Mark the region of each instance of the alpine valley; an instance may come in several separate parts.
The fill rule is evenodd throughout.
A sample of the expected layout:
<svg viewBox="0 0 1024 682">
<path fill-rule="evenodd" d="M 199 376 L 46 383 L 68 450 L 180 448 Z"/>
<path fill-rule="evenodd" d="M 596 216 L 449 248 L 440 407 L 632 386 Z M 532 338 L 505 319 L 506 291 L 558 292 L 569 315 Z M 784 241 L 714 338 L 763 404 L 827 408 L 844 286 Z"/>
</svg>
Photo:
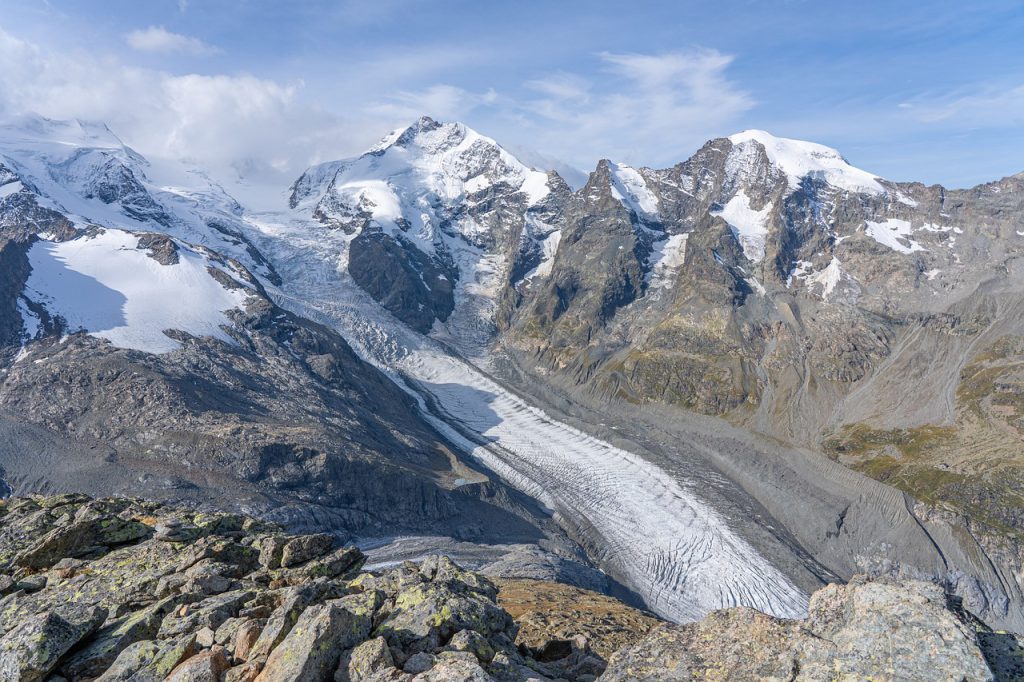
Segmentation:
<svg viewBox="0 0 1024 682">
<path fill-rule="evenodd" d="M 609 594 L 675 623 L 697 621 L 717 609 L 744 605 L 778 618 L 806 618 L 812 592 L 861 574 L 935 583 L 991 628 L 1024 632 L 1024 174 L 961 190 L 886 180 L 851 166 L 835 149 L 752 130 L 712 141 L 670 169 L 636 168 L 605 160 L 576 188 L 555 172 L 526 165 L 496 142 L 463 125 L 422 118 L 359 156 L 310 167 L 287 187 L 141 157 L 102 124 L 28 117 L 0 127 L 0 474 L 6 494 L 136 496 L 164 504 L 244 514 L 298 533 L 327 532 L 360 547 L 372 569 L 440 552 L 492 578 L 554 581 Z"/>
</svg>

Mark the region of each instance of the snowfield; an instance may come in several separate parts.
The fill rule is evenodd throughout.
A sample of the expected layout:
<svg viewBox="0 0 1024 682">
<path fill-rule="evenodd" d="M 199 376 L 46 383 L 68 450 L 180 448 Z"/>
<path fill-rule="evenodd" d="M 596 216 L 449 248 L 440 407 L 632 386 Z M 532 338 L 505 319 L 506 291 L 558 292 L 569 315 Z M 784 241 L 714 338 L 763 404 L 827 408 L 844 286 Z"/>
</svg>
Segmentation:
<svg viewBox="0 0 1024 682">
<path fill-rule="evenodd" d="M 609 164 L 613 196 L 629 210 L 636 214 L 639 220 L 649 222 L 657 222 L 659 211 L 659 203 L 656 197 L 647 186 L 646 182 L 638 171 L 628 165 L 611 162 Z"/>
<path fill-rule="evenodd" d="M 756 263 L 764 259 L 768 225 L 773 207 L 771 203 L 766 204 L 761 210 L 754 210 L 750 205 L 750 200 L 741 189 L 729 201 L 720 211 L 711 211 L 712 215 L 718 215 L 727 222 L 736 239 L 740 244 L 747 259 Z"/>
<path fill-rule="evenodd" d="M 762 147 L 771 162 L 787 176 L 789 193 L 795 191 L 805 177 L 822 180 L 835 187 L 847 191 L 881 195 L 885 190 L 874 175 L 849 164 L 837 150 L 816 143 L 777 137 L 761 130 L 747 130 L 728 137 L 734 145 L 741 146 L 754 142 Z"/>
<path fill-rule="evenodd" d="M 24 293 L 30 300 L 45 306 L 50 313 L 65 318 L 68 333 L 83 330 L 94 336 L 106 339 L 115 346 L 154 353 L 166 353 L 177 349 L 181 344 L 164 334 L 164 330 L 177 329 L 195 336 L 208 336 L 231 342 L 221 325 L 231 325 L 224 311 L 244 306 L 249 294 L 245 288 L 228 290 L 210 275 L 207 269 L 212 263 L 206 257 L 179 244 L 177 264 L 162 265 L 138 246 L 139 236 L 120 230 L 109 229 L 95 236 L 86 236 L 60 243 L 39 241 L 28 252 L 32 270 Z M 38 323 L 27 310 L 23 311 L 30 334 Z"/>
<path fill-rule="evenodd" d="M 440 344 L 407 328 L 380 308 L 347 274 L 347 236 L 290 215 L 252 217 L 252 226 L 261 233 L 259 248 L 271 255 L 286 284 L 275 293 L 280 305 L 339 330 L 363 357 L 393 377 L 416 397 L 429 421 L 514 486 L 543 502 L 563 525 L 586 536 L 598 548 L 597 563 L 633 588 L 658 615 L 681 622 L 696 619 L 714 609 L 743 604 L 778 616 L 795 617 L 806 612 L 807 596 L 730 528 L 730 522 L 698 498 L 694 490 L 643 459 L 557 421 L 494 382 L 481 371 L 446 351 Z"/>
<path fill-rule="evenodd" d="M 865 230 L 867 234 L 879 243 L 893 250 L 906 254 L 916 251 L 924 250 L 922 246 L 911 238 L 913 232 L 910 221 L 892 218 L 882 222 L 866 221 Z"/>
<path fill-rule="evenodd" d="M 680 268 L 685 262 L 688 234 L 667 235 L 667 237 L 654 243 L 651 254 L 649 258 L 650 268 L 646 278 L 650 289 L 672 289 Z"/>
</svg>

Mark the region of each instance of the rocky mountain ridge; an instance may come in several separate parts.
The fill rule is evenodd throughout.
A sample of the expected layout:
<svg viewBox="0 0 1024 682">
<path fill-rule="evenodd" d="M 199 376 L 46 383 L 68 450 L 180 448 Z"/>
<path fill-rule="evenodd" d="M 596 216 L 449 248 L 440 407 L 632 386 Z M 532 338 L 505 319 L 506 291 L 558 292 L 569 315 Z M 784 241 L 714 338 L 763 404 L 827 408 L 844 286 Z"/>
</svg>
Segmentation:
<svg viewBox="0 0 1024 682">
<path fill-rule="evenodd" d="M 555 549 L 572 565 L 580 553 L 533 503 L 469 463 L 435 429 L 419 418 L 410 398 L 379 371 L 363 362 L 340 334 L 278 306 L 266 290 L 280 280 L 272 265 L 245 235 L 240 206 L 213 182 L 191 171 L 181 173 L 200 187 L 152 181 L 150 164 L 101 126 L 34 119 L 0 132 L 0 163 L 4 169 L 0 214 L 2 274 L 0 398 L 0 478 L 16 492 L 87 489 L 98 494 L 128 493 L 257 513 L 296 529 L 329 530 L 350 535 L 403 532 L 436 532 L 462 540 L 499 539 L 512 544 L 553 536 Z"/>
<path fill-rule="evenodd" d="M 338 547 L 331 535 L 288 536 L 273 526 L 239 515 L 203 513 L 136 500 L 67 495 L 6 500 L 0 507 L 0 673 L 11 682 L 47 680 L 301 681 L 437 680 L 446 681 L 763 679 L 816 680 L 846 676 L 884 680 L 1009 680 L 1023 672 L 1020 641 L 974 622 L 936 587 L 926 583 L 856 582 L 848 586 L 832 585 L 813 596 L 809 621 L 783 621 L 746 609 L 719 610 L 698 623 L 683 626 L 657 625 L 648 633 L 624 633 L 630 642 L 606 659 L 590 645 L 591 631 L 578 627 L 568 636 L 529 643 L 518 639 L 519 626 L 499 604 L 499 591 L 487 577 L 461 569 L 445 557 L 432 556 L 419 563 L 369 571 L 362 568 L 365 557 L 355 547 Z M 579 597 L 573 594 L 565 602 L 549 601 L 548 611 L 572 611 Z M 604 630 L 592 633 L 599 640 L 621 615 L 605 605 Z"/>
</svg>

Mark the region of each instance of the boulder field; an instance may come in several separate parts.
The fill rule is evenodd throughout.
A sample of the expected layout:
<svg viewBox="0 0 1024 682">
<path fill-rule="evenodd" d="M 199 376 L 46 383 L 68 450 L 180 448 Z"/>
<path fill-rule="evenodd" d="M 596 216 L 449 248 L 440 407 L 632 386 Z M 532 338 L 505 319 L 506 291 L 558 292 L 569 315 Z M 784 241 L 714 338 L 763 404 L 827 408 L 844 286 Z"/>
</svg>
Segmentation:
<svg viewBox="0 0 1024 682">
<path fill-rule="evenodd" d="M 357 548 L 340 546 L 330 534 L 288 535 L 275 526 L 237 514 L 207 513 L 140 500 L 67 494 L 0 500 L 0 680 L 7 682 L 290 682 L 604 680 L 1014 680 L 1024 675 L 1021 641 L 1014 635 L 992 631 L 970 616 L 939 587 L 927 582 L 855 579 L 846 585 L 832 584 L 813 595 L 807 620 L 784 620 L 743 608 L 715 611 L 697 623 L 669 624 L 608 597 L 554 582 L 502 579 L 500 585 L 441 556 L 364 571 L 365 556 Z"/>
</svg>

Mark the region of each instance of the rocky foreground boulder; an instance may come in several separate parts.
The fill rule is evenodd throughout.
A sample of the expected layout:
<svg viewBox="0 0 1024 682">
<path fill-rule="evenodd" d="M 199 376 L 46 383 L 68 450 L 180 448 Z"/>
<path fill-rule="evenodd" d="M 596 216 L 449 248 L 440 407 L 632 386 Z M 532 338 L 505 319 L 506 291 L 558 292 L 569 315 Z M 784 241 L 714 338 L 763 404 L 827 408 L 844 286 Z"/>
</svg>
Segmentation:
<svg viewBox="0 0 1024 682">
<path fill-rule="evenodd" d="M 285 535 L 277 527 L 238 515 L 200 512 L 131 499 L 92 499 L 81 494 L 0 500 L 0 679 L 4 682 L 285 682 L 597 680 L 1010 680 L 1024 677 L 1020 642 L 1011 635 L 992 632 L 971 618 L 938 588 L 928 583 L 855 581 L 846 586 L 832 585 L 814 595 L 807 621 L 785 621 L 743 608 L 714 612 L 700 622 L 685 625 L 655 624 L 652 618 L 610 599 L 574 588 L 530 581 L 502 581 L 502 603 L 495 583 L 438 555 L 379 571 L 362 571 L 365 556 L 355 547 L 337 547 L 331 535 Z M 523 628 L 501 604 L 517 605 Z"/>
</svg>

